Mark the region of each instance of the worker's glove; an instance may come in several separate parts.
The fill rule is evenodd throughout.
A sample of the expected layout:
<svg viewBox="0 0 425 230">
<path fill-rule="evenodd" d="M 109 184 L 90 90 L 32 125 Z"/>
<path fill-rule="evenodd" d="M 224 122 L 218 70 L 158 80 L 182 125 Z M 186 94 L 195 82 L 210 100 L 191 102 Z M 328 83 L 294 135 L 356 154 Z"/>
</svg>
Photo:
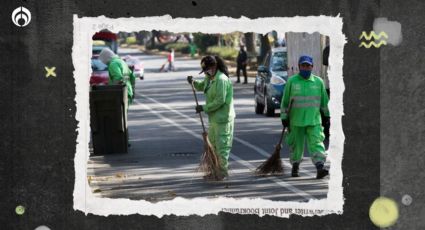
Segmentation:
<svg viewBox="0 0 425 230">
<path fill-rule="evenodd" d="M 324 127 L 328 127 L 329 129 L 330 125 L 330 117 L 323 117 L 322 122 Z"/>
<path fill-rule="evenodd" d="M 187 80 L 189 84 L 192 84 L 193 80 L 193 76 L 187 76 Z"/>
<path fill-rule="evenodd" d="M 283 119 L 282 121 L 281 119 L 283 127 L 285 128 L 289 127 L 289 123 L 290 124 L 288 119 Z"/>
<path fill-rule="evenodd" d="M 203 106 L 201 105 L 197 105 L 195 109 L 196 109 L 196 113 L 200 113 L 200 112 L 204 111 L 203 108 Z"/>
</svg>

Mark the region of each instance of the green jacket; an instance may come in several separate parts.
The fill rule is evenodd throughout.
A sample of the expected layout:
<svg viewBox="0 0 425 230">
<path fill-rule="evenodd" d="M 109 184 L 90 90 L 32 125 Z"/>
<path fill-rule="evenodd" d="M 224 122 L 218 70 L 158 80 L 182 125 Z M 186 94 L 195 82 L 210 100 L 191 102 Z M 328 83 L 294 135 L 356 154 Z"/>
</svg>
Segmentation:
<svg viewBox="0 0 425 230">
<path fill-rule="evenodd" d="M 116 84 L 121 81 L 127 86 L 127 92 L 129 99 L 130 102 L 133 97 L 133 86 L 135 83 L 135 77 L 133 73 L 125 62 L 117 56 L 114 56 L 108 65 L 109 79 L 108 84 Z"/>
<path fill-rule="evenodd" d="M 307 80 L 298 74 L 290 77 L 285 86 L 284 93 L 281 104 L 281 119 L 283 120 L 288 118 L 287 110 L 291 99 L 294 99 L 289 116 L 291 126 L 299 126 L 301 127 L 318 125 L 321 124 L 321 116 L 320 111 L 322 111 L 325 116 L 329 117 L 328 101 L 329 101 L 324 84 L 322 79 L 312 74 Z"/>
<path fill-rule="evenodd" d="M 195 89 L 199 91 L 203 91 L 206 97 L 206 105 L 203 106 L 203 110 L 208 114 L 209 122 L 212 123 L 224 123 L 228 122 L 233 121 L 235 117 L 235 113 L 233 103 L 233 89 L 231 81 L 223 72 L 217 71 L 214 80 L 210 80 L 210 79 L 207 75 L 203 81 L 194 81 L 194 85 Z"/>
</svg>

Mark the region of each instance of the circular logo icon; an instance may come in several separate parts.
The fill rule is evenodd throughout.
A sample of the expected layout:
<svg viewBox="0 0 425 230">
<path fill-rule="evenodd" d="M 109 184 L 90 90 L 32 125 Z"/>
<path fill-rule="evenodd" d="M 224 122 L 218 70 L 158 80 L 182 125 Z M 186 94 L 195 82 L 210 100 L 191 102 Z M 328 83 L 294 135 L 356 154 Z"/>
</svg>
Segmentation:
<svg viewBox="0 0 425 230">
<path fill-rule="evenodd" d="M 19 27 L 24 27 L 28 25 L 30 23 L 31 19 L 31 15 L 30 11 L 26 8 L 21 6 L 15 9 L 12 14 L 12 20 L 15 25 Z"/>
</svg>

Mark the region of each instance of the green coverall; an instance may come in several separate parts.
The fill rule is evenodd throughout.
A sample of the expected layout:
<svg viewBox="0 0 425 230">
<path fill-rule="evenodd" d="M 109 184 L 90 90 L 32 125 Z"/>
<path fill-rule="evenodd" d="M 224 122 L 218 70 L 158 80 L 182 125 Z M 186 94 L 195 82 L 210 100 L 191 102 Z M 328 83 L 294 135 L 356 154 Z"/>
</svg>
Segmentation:
<svg viewBox="0 0 425 230">
<path fill-rule="evenodd" d="M 134 92 L 133 92 L 135 81 L 135 77 L 133 73 L 125 62 L 117 56 L 114 56 L 108 64 L 109 80 L 108 84 L 115 84 L 121 81 L 127 86 L 128 103 L 129 105 L 132 103 Z"/>
<path fill-rule="evenodd" d="M 326 160 L 326 154 L 323 142 L 325 136 L 323 132 L 320 110 L 323 112 L 326 117 L 330 116 L 328 108 L 328 98 L 324 84 L 322 79 L 315 75 L 311 74 L 309 78 L 305 79 L 298 74 L 290 77 L 286 84 L 281 105 L 281 119 L 283 120 L 288 118 L 287 110 L 291 99 L 294 99 L 289 116 L 290 127 L 289 128 L 289 133 L 285 138 L 290 150 L 290 163 L 301 163 L 304 151 L 305 138 L 307 141 L 307 146 L 313 164 L 319 163 L 324 163 Z"/>
<path fill-rule="evenodd" d="M 219 155 L 221 162 L 221 168 L 223 175 L 228 176 L 228 160 L 233 141 L 233 134 L 235 113 L 233 103 L 233 89 L 231 81 L 225 74 L 218 70 L 213 80 L 210 80 L 210 77 L 206 76 L 203 81 L 193 81 L 195 89 L 198 91 L 203 91 L 206 98 L 206 103 L 203 107 L 203 109 L 208 115 L 209 126 L 208 133 L 208 138 L 214 148 L 215 152 Z"/>
</svg>

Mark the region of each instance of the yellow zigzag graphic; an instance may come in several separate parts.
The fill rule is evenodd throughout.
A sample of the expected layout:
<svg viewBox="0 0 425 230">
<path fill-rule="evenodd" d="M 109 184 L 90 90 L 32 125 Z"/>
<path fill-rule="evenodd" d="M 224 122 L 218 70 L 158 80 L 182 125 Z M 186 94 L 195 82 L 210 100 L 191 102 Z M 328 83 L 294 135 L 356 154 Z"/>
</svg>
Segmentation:
<svg viewBox="0 0 425 230">
<path fill-rule="evenodd" d="M 364 43 L 366 42 L 360 42 L 362 43 L 358 46 L 360 47 L 364 46 L 365 48 L 369 48 L 373 45 L 376 48 L 378 48 L 383 45 L 387 45 L 386 41 L 382 41 L 378 43 L 378 44 L 373 41 L 368 44 Z"/>
<path fill-rule="evenodd" d="M 384 38 L 388 39 L 388 35 L 383 31 L 378 34 L 378 35 L 373 31 L 371 31 L 370 35 L 367 35 L 367 34 L 364 30 L 359 38 L 360 41 L 363 37 L 364 38 L 367 40 L 371 40 L 372 36 L 375 40 L 382 38 L 380 37 L 386 37 Z"/>
</svg>

